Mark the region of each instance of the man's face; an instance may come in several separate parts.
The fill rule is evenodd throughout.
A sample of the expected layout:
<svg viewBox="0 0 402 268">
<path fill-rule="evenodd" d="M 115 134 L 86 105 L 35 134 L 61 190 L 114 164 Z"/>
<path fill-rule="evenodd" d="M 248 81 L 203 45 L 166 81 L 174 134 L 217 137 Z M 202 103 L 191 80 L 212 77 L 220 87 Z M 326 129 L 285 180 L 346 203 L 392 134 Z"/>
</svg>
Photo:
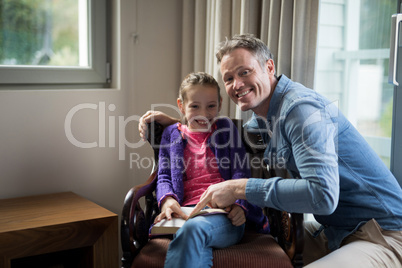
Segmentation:
<svg viewBox="0 0 402 268">
<path fill-rule="evenodd" d="M 232 100 L 244 111 L 251 109 L 257 114 L 266 117 L 268 110 L 270 97 L 274 86 L 273 81 L 276 80 L 274 76 L 274 64 L 272 60 L 268 60 L 263 69 L 255 56 L 247 50 L 242 48 L 238 48 L 222 57 L 220 68 L 226 91 Z"/>
</svg>

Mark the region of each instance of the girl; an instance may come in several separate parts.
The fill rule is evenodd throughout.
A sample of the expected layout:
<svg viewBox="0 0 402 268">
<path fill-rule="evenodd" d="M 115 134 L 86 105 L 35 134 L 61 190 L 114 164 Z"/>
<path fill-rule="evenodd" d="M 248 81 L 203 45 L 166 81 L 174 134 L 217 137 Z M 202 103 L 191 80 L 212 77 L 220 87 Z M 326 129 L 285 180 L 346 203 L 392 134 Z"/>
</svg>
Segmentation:
<svg viewBox="0 0 402 268">
<path fill-rule="evenodd" d="M 180 206 L 193 206 L 197 204 L 201 196 L 208 186 L 226 180 L 250 177 L 250 171 L 245 160 L 245 150 L 238 135 L 238 131 L 230 119 L 218 117 L 222 102 L 219 85 L 213 77 L 205 73 L 190 73 L 184 80 L 181 85 L 177 104 L 185 120 L 185 124 L 177 123 L 167 127 L 163 132 L 159 157 L 159 168 L 156 195 L 161 212 L 155 220 L 157 222 L 164 218 L 169 219 L 173 216 L 188 217 L 180 210 Z M 212 249 L 228 247 L 237 243 L 241 240 L 245 229 L 246 215 L 249 223 L 260 232 L 269 233 L 268 222 L 261 209 L 250 204 L 243 200 L 237 200 L 236 204 L 226 209 L 229 213 L 228 215 L 222 214 L 196 217 L 188 220 L 177 232 L 169 247 L 165 262 L 165 267 L 212 267 Z"/>
</svg>

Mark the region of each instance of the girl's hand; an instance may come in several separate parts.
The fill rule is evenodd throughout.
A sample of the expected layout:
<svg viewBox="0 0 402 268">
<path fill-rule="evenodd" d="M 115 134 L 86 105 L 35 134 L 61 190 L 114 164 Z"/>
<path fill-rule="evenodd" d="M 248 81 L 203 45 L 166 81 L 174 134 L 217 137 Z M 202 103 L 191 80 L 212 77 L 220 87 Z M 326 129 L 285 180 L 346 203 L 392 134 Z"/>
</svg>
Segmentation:
<svg viewBox="0 0 402 268">
<path fill-rule="evenodd" d="M 186 220 L 187 220 L 188 216 L 181 210 L 180 205 L 173 197 L 167 196 L 163 201 L 161 209 L 161 213 L 156 217 L 154 223 L 156 223 L 160 221 L 165 218 L 169 220 L 171 220 L 173 215 L 173 217 L 180 217 Z"/>
<path fill-rule="evenodd" d="M 231 221 L 233 225 L 238 226 L 239 226 L 245 223 L 246 221 L 245 213 L 243 209 L 239 206 L 235 204 L 234 204 L 229 208 L 230 210 L 228 217 Z M 227 211 L 229 210 L 227 209 L 226 209 Z"/>
</svg>

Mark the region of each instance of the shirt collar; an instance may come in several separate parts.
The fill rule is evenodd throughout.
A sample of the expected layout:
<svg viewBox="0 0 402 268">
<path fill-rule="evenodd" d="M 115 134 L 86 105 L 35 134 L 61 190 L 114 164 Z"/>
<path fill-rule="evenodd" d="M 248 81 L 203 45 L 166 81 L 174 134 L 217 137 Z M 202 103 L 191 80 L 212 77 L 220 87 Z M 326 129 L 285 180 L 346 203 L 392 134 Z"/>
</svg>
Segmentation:
<svg viewBox="0 0 402 268">
<path fill-rule="evenodd" d="M 276 116 L 282 102 L 282 99 L 288 90 L 288 86 L 291 81 L 288 77 L 282 74 L 279 78 L 278 76 L 278 82 L 274 90 L 274 92 L 270 101 L 269 107 L 267 115 L 267 119 L 270 123 L 271 119 Z"/>
</svg>

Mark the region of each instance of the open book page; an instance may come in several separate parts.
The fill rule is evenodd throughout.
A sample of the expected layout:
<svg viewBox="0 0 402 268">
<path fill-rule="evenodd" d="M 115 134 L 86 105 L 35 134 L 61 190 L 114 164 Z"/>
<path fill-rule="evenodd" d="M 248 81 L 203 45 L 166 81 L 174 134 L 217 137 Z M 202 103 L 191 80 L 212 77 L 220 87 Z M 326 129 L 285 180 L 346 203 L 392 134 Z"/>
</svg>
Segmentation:
<svg viewBox="0 0 402 268">
<path fill-rule="evenodd" d="M 203 215 L 210 214 L 208 215 L 219 214 L 229 214 L 224 209 L 216 208 L 210 208 L 208 207 L 191 216 L 191 218 L 195 217 L 199 215 Z M 189 214 L 193 211 L 194 207 L 181 207 L 182 211 L 187 215 L 191 215 Z"/>
<path fill-rule="evenodd" d="M 151 235 L 160 235 L 173 234 L 187 221 L 181 218 L 174 218 L 173 216 L 172 220 L 170 220 L 164 219 L 153 226 L 151 230 Z M 208 216 L 206 215 L 225 214 L 229 214 L 225 210 L 217 208 L 206 208 L 193 215 L 192 216 L 191 218 L 201 215 Z M 186 215 L 190 215 L 194 208 L 192 207 L 181 207 L 181 209 Z"/>
</svg>

